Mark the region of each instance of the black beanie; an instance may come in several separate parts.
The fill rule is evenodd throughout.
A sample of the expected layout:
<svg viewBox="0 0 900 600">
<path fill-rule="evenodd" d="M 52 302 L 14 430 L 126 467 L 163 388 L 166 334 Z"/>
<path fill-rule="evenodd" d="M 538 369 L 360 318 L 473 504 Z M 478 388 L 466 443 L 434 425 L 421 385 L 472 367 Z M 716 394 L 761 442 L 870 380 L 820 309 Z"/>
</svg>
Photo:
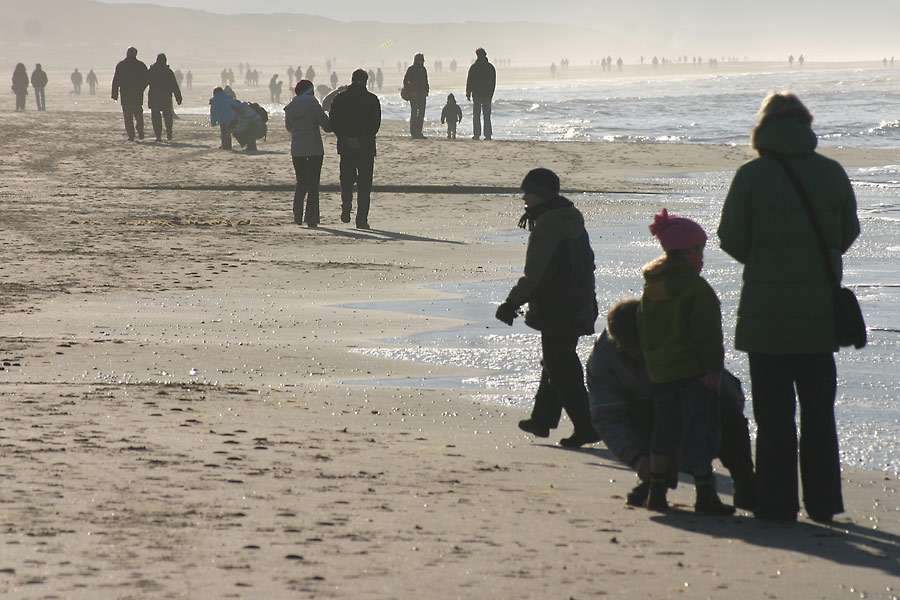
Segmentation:
<svg viewBox="0 0 900 600">
<path fill-rule="evenodd" d="M 528 172 L 520 186 L 523 191 L 528 192 L 547 199 L 555 198 L 559 196 L 560 188 L 560 182 L 558 176 L 551 170 L 544 168 L 537 168 Z"/>
</svg>

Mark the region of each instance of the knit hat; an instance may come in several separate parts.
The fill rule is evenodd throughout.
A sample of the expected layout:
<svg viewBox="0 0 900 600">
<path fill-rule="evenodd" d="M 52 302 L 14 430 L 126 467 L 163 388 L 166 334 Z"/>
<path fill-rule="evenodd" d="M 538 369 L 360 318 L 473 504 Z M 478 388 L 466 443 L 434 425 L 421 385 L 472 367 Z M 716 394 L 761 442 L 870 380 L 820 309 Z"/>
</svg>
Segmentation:
<svg viewBox="0 0 900 600">
<path fill-rule="evenodd" d="M 523 191 L 548 199 L 559 197 L 560 187 L 560 181 L 557 175 L 551 170 L 544 168 L 537 168 L 528 172 L 520 186 Z"/>
<path fill-rule="evenodd" d="M 649 227 L 651 233 L 659 239 L 664 251 L 682 250 L 705 244 L 707 236 L 701 226 L 692 220 L 681 217 L 669 216 L 667 209 L 663 208 L 662 212 L 654 217 L 654 221 Z"/>
</svg>

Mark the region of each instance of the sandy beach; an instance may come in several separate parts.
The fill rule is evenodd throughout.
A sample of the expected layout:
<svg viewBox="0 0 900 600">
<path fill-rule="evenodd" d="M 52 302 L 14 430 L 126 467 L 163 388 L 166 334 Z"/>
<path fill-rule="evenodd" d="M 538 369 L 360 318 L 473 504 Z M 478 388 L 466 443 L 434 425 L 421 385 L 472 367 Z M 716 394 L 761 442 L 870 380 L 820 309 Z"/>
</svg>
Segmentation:
<svg viewBox="0 0 900 600">
<path fill-rule="evenodd" d="M 603 191 L 646 193 L 670 191 L 656 178 L 673 173 L 732 170 L 751 156 L 749 148 L 693 145 L 409 140 L 403 122 L 385 122 L 379 136 L 370 231 L 339 223 L 338 158 L 327 136 L 319 229 L 294 226 L 290 210 L 293 184 L 288 135 L 276 118 L 257 155 L 217 150 L 219 133 L 198 117 L 181 116 L 172 143 L 127 143 L 120 115 L 101 84 L 102 108 L 56 110 L 50 95 L 47 113 L 0 111 L 0 220 L 3 230 L 0 276 L 0 594 L 5 598 L 727 598 L 900 598 L 900 487 L 894 477 L 878 472 L 844 469 L 845 512 L 829 527 L 801 518 L 794 526 L 758 522 L 744 512 L 728 518 L 699 518 L 692 513 L 693 488 L 686 480 L 670 496 L 677 509 L 664 516 L 625 506 L 624 495 L 636 480 L 600 443 L 575 452 L 553 445 L 569 431 L 567 422 L 547 440 L 536 441 L 515 428 L 524 413 L 468 391 L 348 385 L 346 381 L 466 373 L 458 368 L 369 358 L 351 350 L 380 346 L 381 340 L 448 326 L 453 320 L 342 307 L 357 302 L 438 297 L 428 284 L 511 278 L 525 256 L 522 245 L 487 241 L 489 236 L 513 229 L 522 209 L 516 190 L 526 170 L 539 165 L 559 171 L 566 192 Z M 824 150 L 847 166 L 898 164 L 897 150 Z M 723 500 L 730 501 L 730 480 L 720 477 Z"/>
</svg>

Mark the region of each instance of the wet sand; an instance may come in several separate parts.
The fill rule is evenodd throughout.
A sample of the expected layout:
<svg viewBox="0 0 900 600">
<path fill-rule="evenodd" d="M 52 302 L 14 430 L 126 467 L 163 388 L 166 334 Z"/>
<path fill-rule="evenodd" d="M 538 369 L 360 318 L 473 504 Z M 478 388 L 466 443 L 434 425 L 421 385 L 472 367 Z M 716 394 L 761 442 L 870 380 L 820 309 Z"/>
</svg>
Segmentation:
<svg viewBox="0 0 900 600">
<path fill-rule="evenodd" d="M 366 358 L 350 350 L 449 324 L 446 319 L 339 308 L 350 302 L 434 298 L 431 282 L 508 279 L 524 258 L 521 245 L 487 242 L 485 237 L 514 228 L 522 207 L 514 192 L 526 170 L 538 165 L 556 169 L 568 191 L 666 192 L 658 178 L 673 173 L 733 169 L 751 155 L 745 147 L 408 140 L 404 123 L 386 122 L 380 137 L 369 232 L 340 223 L 336 155 L 327 137 L 321 226 L 314 231 L 291 223 L 292 180 L 287 133 L 276 119 L 256 155 L 216 150 L 219 133 L 192 116 L 177 119 L 173 143 L 128 143 L 115 105 L 94 111 L 52 111 L 48 113 L 0 111 L 0 218 L 4 224 L 0 276 L 0 396 L 5 414 L 0 430 L 0 595 L 12 598 L 408 598 L 897 597 L 900 572 L 900 504 L 897 481 L 884 473 L 845 469 L 845 513 L 829 528 L 804 519 L 792 526 L 759 523 L 742 513 L 732 518 L 698 518 L 691 513 L 692 486 L 683 483 L 671 496 L 677 509 L 665 517 L 624 506 L 624 495 L 635 480 L 601 444 L 578 452 L 553 445 L 569 431 L 567 422 L 547 441 L 535 441 L 515 428 L 523 413 L 460 390 L 349 386 L 342 381 L 462 374 L 458 368 Z M 849 166 L 898 164 L 897 151 L 835 150 L 826 152 Z M 730 500 L 730 482 L 722 477 L 723 499 Z"/>
</svg>

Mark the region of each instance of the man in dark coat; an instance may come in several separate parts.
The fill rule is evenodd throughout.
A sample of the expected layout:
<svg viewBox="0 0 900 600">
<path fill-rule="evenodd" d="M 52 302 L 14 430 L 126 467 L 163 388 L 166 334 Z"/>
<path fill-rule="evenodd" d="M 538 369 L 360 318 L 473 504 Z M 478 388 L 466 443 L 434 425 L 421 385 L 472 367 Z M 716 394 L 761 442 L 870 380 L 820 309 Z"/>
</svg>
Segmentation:
<svg viewBox="0 0 900 600">
<path fill-rule="evenodd" d="M 366 70 L 358 69 L 352 73 L 350 87 L 335 96 L 330 107 L 330 125 L 337 138 L 337 150 L 340 156 L 340 177 L 342 206 L 341 221 L 349 224 L 352 205 L 354 181 L 358 189 L 356 223 L 357 228 L 369 229 L 368 216 L 376 150 L 376 135 L 380 127 L 381 119 L 381 106 L 377 97 L 366 89 L 368 77 Z"/>
<path fill-rule="evenodd" d="M 134 141 L 136 129 L 139 140 L 144 138 L 143 104 L 143 94 L 148 85 L 147 68 L 144 62 L 137 59 L 137 48 L 131 47 L 127 49 L 126 58 L 117 64 L 113 78 L 111 96 L 113 100 L 120 100 L 124 119 L 125 128 L 130 141 Z"/>
<path fill-rule="evenodd" d="M 149 85 L 148 96 L 148 105 L 151 110 L 151 119 L 156 141 L 161 141 L 162 122 L 164 119 L 166 131 L 167 140 L 172 140 L 173 114 L 173 108 L 172 101 L 173 95 L 179 106 L 182 102 L 182 96 L 175 75 L 167 63 L 167 56 L 160 52 L 155 63 L 148 69 L 147 80 Z"/>
<path fill-rule="evenodd" d="M 491 104 L 496 84 L 496 69 L 487 59 L 486 52 L 482 47 L 475 50 L 477 58 L 468 71 L 466 87 L 466 98 L 473 101 L 473 139 L 479 139 L 482 132 L 481 117 L 482 113 L 484 117 L 484 140 L 492 140 L 491 109 Z"/>
<path fill-rule="evenodd" d="M 541 332 L 542 358 L 542 374 L 530 418 L 519 422 L 519 428 L 538 437 L 548 437 L 550 430 L 557 427 L 564 408 L 574 426 L 574 434 L 558 442 L 565 447 L 578 447 L 599 440 L 592 425 L 582 366 L 576 350 L 579 336 L 592 334 L 598 312 L 595 294 L 594 257 L 582 215 L 572 202 L 560 195 L 559 178 L 551 170 L 540 168 L 529 171 L 521 184 L 526 210 L 519 226 L 531 228 L 523 274 L 496 312 L 496 318 L 511 326 L 521 306 L 528 302 L 525 324 Z"/>
<path fill-rule="evenodd" d="M 410 105 L 410 134 L 413 139 L 425 139 L 423 128 L 427 96 L 429 92 L 429 87 L 427 71 L 424 62 L 424 54 L 419 53 L 414 56 L 414 62 L 407 70 L 404 77 L 403 84 L 408 93 Z"/>
<path fill-rule="evenodd" d="M 42 111 L 46 110 L 45 103 L 45 88 L 48 82 L 48 78 L 46 72 L 42 70 L 41 64 L 37 64 L 31 75 L 30 81 L 34 89 L 37 106 L 38 111 Z"/>
</svg>

